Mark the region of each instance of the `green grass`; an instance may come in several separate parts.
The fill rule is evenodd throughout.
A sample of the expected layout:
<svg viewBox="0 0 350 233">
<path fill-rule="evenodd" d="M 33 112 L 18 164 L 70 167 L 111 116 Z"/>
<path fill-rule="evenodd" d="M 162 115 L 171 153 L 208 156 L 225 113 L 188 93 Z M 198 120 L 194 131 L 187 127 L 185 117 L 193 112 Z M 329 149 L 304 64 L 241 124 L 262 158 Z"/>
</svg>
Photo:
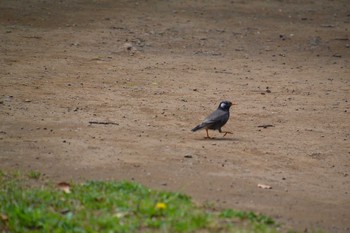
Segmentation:
<svg viewBox="0 0 350 233">
<path fill-rule="evenodd" d="M 39 179 L 41 177 L 41 173 L 37 171 L 31 171 L 28 173 L 28 177 L 32 179 Z"/>
<path fill-rule="evenodd" d="M 180 193 L 176 193 L 152 190 L 138 183 L 124 182 L 112 182 L 92 181 L 81 184 L 73 184 L 68 194 L 51 185 L 33 188 L 28 187 L 26 180 L 17 175 L 11 176 L 0 171 L 0 232 L 135 232 L 241 232 L 277 232 L 275 223 L 271 218 L 251 212 L 246 212 L 231 210 L 215 211 L 211 208 L 198 206 L 192 202 L 190 197 Z M 40 177 L 29 175 L 29 178 L 39 179 Z"/>
</svg>

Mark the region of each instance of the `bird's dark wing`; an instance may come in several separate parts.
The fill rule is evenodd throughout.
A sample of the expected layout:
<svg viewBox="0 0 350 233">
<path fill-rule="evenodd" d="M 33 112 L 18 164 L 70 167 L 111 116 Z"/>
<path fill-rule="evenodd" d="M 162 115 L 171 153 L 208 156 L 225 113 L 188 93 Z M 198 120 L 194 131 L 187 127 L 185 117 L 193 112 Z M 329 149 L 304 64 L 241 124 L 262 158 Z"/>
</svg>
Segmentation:
<svg viewBox="0 0 350 233">
<path fill-rule="evenodd" d="M 218 109 L 212 113 L 206 118 L 204 120 L 202 123 L 203 125 L 203 123 L 207 125 L 215 124 L 221 122 L 227 122 L 227 121 L 229 117 L 229 113 L 227 111 L 223 111 L 223 110 Z"/>
<path fill-rule="evenodd" d="M 196 131 L 205 128 L 219 128 L 227 122 L 229 117 L 229 112 L 218 109 L 212 113 L 206 118 L 204 119 L 202 123 L 193 128 L 192 131 Z"/>
</svg>

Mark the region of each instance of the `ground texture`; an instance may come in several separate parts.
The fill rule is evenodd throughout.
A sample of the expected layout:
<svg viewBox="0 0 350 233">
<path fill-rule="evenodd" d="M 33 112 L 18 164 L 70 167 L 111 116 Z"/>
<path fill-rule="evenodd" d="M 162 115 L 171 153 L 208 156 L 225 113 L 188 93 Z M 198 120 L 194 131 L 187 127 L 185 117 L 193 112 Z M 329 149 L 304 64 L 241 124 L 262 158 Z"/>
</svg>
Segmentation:
<svg viewBox="0 0 350 233">
<path fill-rule="evenodd" d="M 25 172 L 39 171 L 50 181 L 81 181 L 94 179 L 133 180 L 154 188 L 178 191 L 188 194 L 201 203 L 208 201 L 218 207 L 251 210 L 272 216 L 285 225 L 300 230 L 321 229 L 332 232 L 350 232 L 350 226 L 350 115 L 350 71 L 349 67 L 350 49 L 349 33 L 350 13 L 348 1 L 260 1 L 153 1 L 114 1 L 110 0 L 72 1 L 18 1 L 6 0 L 0 2 L 0 169 L 7 171 L 18 170 Z M 218 132 L 211 132 L 212 140 L 206 140 L 204 131 L 193 133 L 189 131 L 218 106 L 219 102 L 227 99 L 238 104 L 231 108 L 231 118 L 224 128 L 234 133 L 223 138 Z M 258 188 L 258 184 L 269 185 L 272 189 Z"/>
</svg>

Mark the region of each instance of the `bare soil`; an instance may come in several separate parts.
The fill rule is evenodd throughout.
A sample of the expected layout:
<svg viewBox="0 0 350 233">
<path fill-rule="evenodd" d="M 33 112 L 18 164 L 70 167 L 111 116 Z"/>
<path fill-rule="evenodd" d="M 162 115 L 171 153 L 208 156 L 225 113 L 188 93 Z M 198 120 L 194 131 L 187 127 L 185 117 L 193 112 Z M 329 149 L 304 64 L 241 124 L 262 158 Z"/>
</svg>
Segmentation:
<svg viewBox="0 0 350 233">
<path fill-rule="evenodd" d="M 322 229 L 331 232 L 350 232 L 350 71 L 349 67 L 350 49 L 349 33 L 350 11 L 348 0 L 290 1 L 286 0 L 218 1 L 193 0 L 187 1 L 162 1 L 62 0 L 58 1 L 36 0 L 2 0 L 0 4 L 0 169 L 4 171 L 40 171 L 50 181 L 81 181 L 93 179 L 114 180 L 133 180 L 154 188 L 182 192 L 190 195 L 200 203 L 210 202 L 219 208 L 231 208 L 256 211 L 276 218 L 286 229 L 291 227 L 301 231 Z M 229 100 L 238 104 L 231 108 L 231 118 L 224 128 L 235 133 L 224 138 L 217 132 L 210 132 L 214 139 L 204 139 L 205 131 L 193 133 L 190 130 L 216 108 L 221 100 Z M 258 188 L 258 184 L 270 185 L 272 189 Z"/>
</svg>

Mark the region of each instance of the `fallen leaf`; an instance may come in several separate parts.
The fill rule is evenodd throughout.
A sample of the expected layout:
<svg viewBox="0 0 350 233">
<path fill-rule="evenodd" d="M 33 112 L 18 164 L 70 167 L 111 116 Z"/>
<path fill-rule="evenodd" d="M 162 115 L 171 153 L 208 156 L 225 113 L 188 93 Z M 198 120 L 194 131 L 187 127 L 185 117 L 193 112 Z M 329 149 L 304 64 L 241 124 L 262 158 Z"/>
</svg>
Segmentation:
<svg viewBox="0 0 350 233">
<path fill-rule="evenodd" d="M 126 216 L 128 214 L 125 212 L 119 212 L 114 215 L 115 216 L 118 218 L 122 218 Z"/>
<path fill-rule="evenodd" d="M 268 185 L 262 184 L 258 184 L 258 188 L 267 189 L 272 189 L 272 187 Z"/>
<path fill-rule="evenodd" d="M 58 184 L 58 188 L 64 192 L 67 193 L 71 193 L 71 189 L 70 191 L 71 185 L 69 183 L 65 182 L 61 182 L 59 183 Z"/>
<path fill-rule="evenodd" d="M 65 215 L 66 214 L 70 212 L 70 209 L 62 209 L 60 212 L 60 213 Z"/>
<path fill-rule="evenodd" d="M 8 216 L 4 214 L 0 214 L 0 218 L 2 222 L 7 222 L 8 220 Z"/>
</svg>

